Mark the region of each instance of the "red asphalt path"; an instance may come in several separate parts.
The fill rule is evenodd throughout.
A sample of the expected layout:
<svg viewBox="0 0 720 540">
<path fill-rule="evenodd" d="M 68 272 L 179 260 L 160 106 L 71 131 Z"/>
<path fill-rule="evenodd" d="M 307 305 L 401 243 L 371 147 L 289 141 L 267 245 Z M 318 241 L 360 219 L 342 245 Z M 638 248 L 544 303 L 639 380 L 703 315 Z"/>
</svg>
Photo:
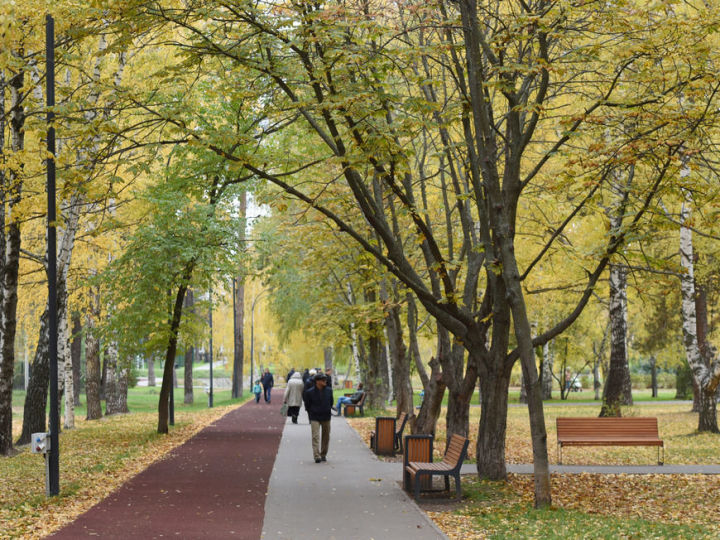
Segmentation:
<svg viewBox="0 0 720 540">
<path fill-rule="evenodd" d="M 249 402 L 225 415 L 123 485 L 105 499 L 80 516 L 72 523 L 49 537 L 55 539 L 70 539 L 97 537 L 105 539 L 152 538 L 225 538 L 260 539 L 262 531 L 266 493 L 285 422 L 279 413 L 281 401 L 278 391 L 272 404 Z"/>
</svg>

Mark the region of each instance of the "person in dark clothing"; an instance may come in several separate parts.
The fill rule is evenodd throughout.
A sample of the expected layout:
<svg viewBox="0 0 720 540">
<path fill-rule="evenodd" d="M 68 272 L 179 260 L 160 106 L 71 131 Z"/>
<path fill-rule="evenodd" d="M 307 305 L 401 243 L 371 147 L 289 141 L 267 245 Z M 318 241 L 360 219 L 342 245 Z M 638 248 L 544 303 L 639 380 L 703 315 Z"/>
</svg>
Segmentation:
<svg viewBox="0 0 720 540">
<path fill-rule="evenodd" d="M 332 385 L 332 369 L 328 367 L 325 371 L 325 374 L 327 382 L 327 386 L 332 390 L 333 386 Z"/>
<path fill-rule="evenodd" d="M 305 382 L 304 390 L 307 390 L 314 387 L 315 385 L 314 378 L 317 372 L 314 368 L 309 370 L 309 375 Z"/>
<path fill-rule="evenodd" d="M 295 372 L 294 368 L 291 368 L 286 377 L 286 382 L 289 382 L 292 376 Z"/>
<path fill-rule="evenodd" d="M 266 368 L 264 374 L 262 375 L 261 382 L 264 392 L 264 398 L 266 403 L 271 403 L 271 391 L 274 384 L 274 379 L 272 373 L 270 373 L 269 368 Z"/>
<path fill-rule="evenodd" d="M 363 383 L 359 383 L 357 390 L 353 395 L 348 397 L 344 396 L 339 397 L 336 405 L 331 409 L 335 411 L 339 417 L 342 411 L 342 404 L 357 404 L 363 396 L 364 392 Z"/>
<path fill-rule="evenodd" d="M 314 378 L 314 386 L 304 391 L 303 396 L 304 405 L 309 417 L 311 426 L 313 456 L 316 464 L 326 460 L 329 445 L 331 417 L 331 410 L 333 403 L 333 394 L 331 389 L 327 385 L 326 376 L 320 372 Z"/>
<path fill-rule="evenodd" d="M 302 381 L 304 385 L 306 384 L 308 379 L 310 378 L 309 369 L 307 368 L 305 368 L 302 374 Z"/>
</svg>

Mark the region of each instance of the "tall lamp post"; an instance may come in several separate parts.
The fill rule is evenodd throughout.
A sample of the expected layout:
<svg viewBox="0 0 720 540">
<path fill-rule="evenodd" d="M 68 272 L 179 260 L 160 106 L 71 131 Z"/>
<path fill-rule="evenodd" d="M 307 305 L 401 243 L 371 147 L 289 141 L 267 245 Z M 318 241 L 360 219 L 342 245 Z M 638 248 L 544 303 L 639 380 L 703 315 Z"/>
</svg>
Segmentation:
<svg viewBox="0 0 720 540">
<path fill-rule="evenodd" d="M 251 307 L 251 331 L 250 364 L 251 362 L 250 371 L 250 382 L 251 388 L 254 383 L 253 378 L 254 380 L 254 311 L 257 301 L 268 291 L 263 290 L 254 297 Z"/>
<path fill-rule="evenodd" d="M 55 132 L 53 124 L 55 116 L 52 109 L 55 105 L 54 52 L 54 21 L 51 15 L 46 15 L 46 79 L 47 123 L 48 127 L 47 139 L 47 252 L 49 347 L 50 395 L 50 447 L 47 457 L 47 476 L 46 489 L 49 496 L 59 495 L 59 426 L 57 346 L 58 334 L 56 277 L 57 272 L 56 259 L 56 223 Z"/>
</svg>

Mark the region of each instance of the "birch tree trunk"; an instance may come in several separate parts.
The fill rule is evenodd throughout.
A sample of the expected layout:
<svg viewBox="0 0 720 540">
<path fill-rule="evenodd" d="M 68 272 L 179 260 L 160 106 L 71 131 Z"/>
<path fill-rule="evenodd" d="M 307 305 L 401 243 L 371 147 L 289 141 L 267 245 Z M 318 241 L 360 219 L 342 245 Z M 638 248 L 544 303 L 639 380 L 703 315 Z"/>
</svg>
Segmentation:
<svg viewBox="0 0 720 540">
<path fill-rule="evenodd" d="M 119 357 L 117 343 L 111 340 L 106 347 L 105 354 L 107 369 L 106 388 L 105 392 L 106 398 L 106 415 L 109 416 L 114 414 L 127 413 L 128 367 Z"/>
<path fill-rule="evenodd" d="M 21 238 L 21 233 L 18 208 L 22 198 L 22 178 L 19 170 L 12 168 L 3 172 L 1 189 L 2 193 L 2 246 L 0 246 L 1 265 L 0 286 L 0 355 L 0 455 L 8 455 L 13 452 L 12 437 L 12 383 L 14 375 L 15 352 L 14 347 L 17 328 L 17 294 Z M 26 111 L 25 113 L 23 88 L 25 77 L 22 69 L 7 82 L 10 89 L 10 149 L 13 154 L 21 152 L 24 148 Z M 5 96 L 4 72 L 1 97 L 3 112 L 3 124 L 5 119 L 4 108 Z M 3 142 L 0 151 L 4 151 L 5 142 L 4 137 L 5 129 L 2 125 Z"/>
<path fill-rule="evenodd" d="M 62 348 L 58 346 L 58 363 L 62 362 L 64 366 L 63 372 L 64 378 L 64 429 L 73 429 L 75 426 L 75 412 L 74 414 L 75 398 L 73 368 L 68 326 L 67 308 L 66 311 L 66 316 L 63 318 L 59 327 L 58 338 L 62 344 Z"/>
<path fill-rule="evenodd" d="M 700 407 L 698 425 L 698 432 L 706 432 L 719 433 L 717 418 L 717 406 L 716 393 L 720 380 L 720 360 L 717 356 L 713 358 L 703 357 L 698 340 L 698 332 L 694 266 L 694 256 L 692 238 L 692 229 L 686 225 L 690 221 L 692 201 L 690 193 L 685 191 L 685 198 L 681 210 L 680 247 L 680 258 L 681 266 L 684 271 L 681 276 L 681 299 L 683 340 L 685 348 L 687 361 L 691 369 L 693 380 L 699 391 L 699 403 Z"/>
<path fill-rule="evenodd" d="M 148 365 L 148 387 L 155 387 L 156 385 L 155 363 L 155 359 L 152 355 L 147 359 Z"/>
<path fill-rule="evenodd" d="M 627 355 L 627 270 L 624 266 L 616 264 L 610 264 L 610 295 L 609 306 L 610 328 L 610 364 L 603 393 L 603 403 L 600 413 L 600 417 L 617 416 L 622 416 L 621 405 L 632 405 L 631 383 Z"/>
</svg>

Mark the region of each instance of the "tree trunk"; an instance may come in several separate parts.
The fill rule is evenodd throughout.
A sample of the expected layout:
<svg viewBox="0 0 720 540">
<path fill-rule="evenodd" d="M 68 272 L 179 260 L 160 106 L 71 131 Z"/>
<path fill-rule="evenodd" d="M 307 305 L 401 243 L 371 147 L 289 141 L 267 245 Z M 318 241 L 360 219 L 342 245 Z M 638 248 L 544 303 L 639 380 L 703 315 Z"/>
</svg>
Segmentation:
<svg viewBox="0 0 720 540">
<path fill-rule="evenodd" d="M 397 413 L 405 412 L 411 420 L 414 416 L 414 408 L 412 392 L 412 388 L 410 380 L 410 364 L 407 354 L 407 348 L 403 339 L 402 326 L 400 320 L 400 308 L 397 304 L 388 309 L 385 321 L 391 356 L 391 362 L 393 375 L 394 393 L 396 401 Z"/>
<path fill-rule="evenodd" d="M 67 309 L 64 309 L 64 316 L 59 320 L 58 338 L 60 342 L 58 345 L 58 365 L 64 367 L 61 372 L 63 374 L 64 392 L 64 428 L 72 430 L 75 426 L 75 411 L 74 413 L 75 399 L 73 369 L 68 326 L 69 322 L 67 314 Z"/>
<path fill-rule="evenodd" d="M 610 264 L 610 294 L 609 313 L 611 329 L 610 338 L 610 365 L 605 384 L 603 395 L 603 403 L 600 413 L 600 417 L 617 416 L 622 416 L 621 405 L 632 405 L 631 383 L 627 355 L 627 302 L 626 298 L 627 280 L 627 270 L 623 265 Z"/>
<path fill-rule="evenodd" d="M 384 407 L 388 398 L 389 391 L 387 381 L 387 363 L 384 343 L 380 336 L 383 334 L 376 325 L 370 325 L 375 327 L 376 335 L 372 335 L 367 339 L 368 347 L 366 363 L 367 364 L 366 371 L 365 383 L 367 390 L 368 396 L 367 400 L 370 407 L 380 409 Z"/>
<path fill-rule="evenodd" d="M 524 376 L 521 374 L 520 392 L 519 397 L 519 403 L 524 404 L 528 404 L 527 389 L 525 382 Z"/>
<path fill-rule="evenodd" d="M 505 438 L 507 423 L 508 390 L 510 379 L 510 369 L 492 376 L 485 376 L 481 370 L 480 378 L 481 398 L 481 411 L 476 450 L 478 475 L 482 478 L 487 478 L 491 480 L 505 480 L 507 476 L 505 461 Z"/>
<path fill-rule="evenodd" d="M 151 355 L 147 360 L 148 370 L 148 387 L 156 387 L 155 361 L 154 356 Z"/>
<path fill-rule="evenodd" d="M 183 304 L 187 286 L 193 271 L 193 265 L 191 262 L 185 270 L 181 284 L 178 289 L 175 300 L 172 315 L 170 322 L 170 336 L 166 352 L 163 376 L 158 406 L 158 433 L 169 433 L 168 419 L 169 413 L 168 408 L 172 382 L 172 374 L 174 367 L 178 338 L 179 329 L 182 316 Z"/>
<path fill-rule="evenodd" d="M 551 400 L 552 398 L 553 364 L 553 359 L 550 353 L 549 341 L 542 346 L 542 398 L 545 400 Z"/>
<path fill-rule="evenodd" d="M 657 367 L 656 359 L 653 354 L 650 359 L 651 369 L 651 385 L 652 397 L 656 398 L 658 395 Z"/>
<path fill-rule="evenodd" d="M 330 370 L 331 373 L 333 373 L 333 346 L 328 346 L 324 348 L 323 352 L 324 358 L 324 371 Z M 332 376 L 332 383 L 334 386 L 337 382 L 337 377 Z"/>
<path fill-rule="evenodd" d="M 95 325 L 96 321 L 99 316 L 99 295 L 91 293 L 91 301 L 90 306 L 86 314 L 85 335 L 86 382 L 87 420 L 94 420 L 102 418 L 102 408 L 100 392 L 101 378 L 100 351 L 100 345 L 95 332 Z"/>
<path fill-rule="evenodd" d="M 17 292 L 21 241 L 20 218 L 18 210 L 22 195 L 22 178 L 20 172 L 13 169 L 1 172 L 2 206 L 2 219 L 0 223 L 2 227 L 0 254 L 0 268 L 2 272 L 0 276 L 0 416 L 0 455 L 9 455 L 13 452 L 12 437 L 12 385 L 14 374 L 15 353 L 14 349 L 17 326 Z M 10 152 L 20 154 L 24 148 L 25 130 L 24 126 L 26 117 L 23 98 L 24 72 L 21 70 L 7 82 L 10 89 Z M 4 112 L 5 94 L 4 71 L 0 96 L 3 118 L 0 153 L 4 152 L 5 116 Z"/>
<path fill-rule="evenodd" d="M 47 304 L 40 319 L 40 327 L 39 336 L 24 405 L 22 432 L 17 442 L 18 445 L 29 444 L 32 433 L 47 431 L 46 415 L 49 378 L 49 335 L 48 309 Z"/>
<path fill-rule="evenodd" d="M 74 396 L 73 397 L 75 406 L 80 406 L 81 381 L 82 339 L 82 321 L 79 312 L 75 311 L 72 317 L 73 324 L 72 335 L 71 353 L 72 357 L 73 387 Z"/>
<path fill-rule="evenodd" d="M 427 395 L 430 379 L 422 362 L 417 335 L 418 328 L 417 313 L 417 309 L 413 295 L 409 292 L 406 296 L 407 308 L 407 324 L 409 335 L 409 346 L 408 353 L 410 357 L 410 361 L 414 363 L 416 370 L 421 381 L 422 386 L 425 393 Z"/>
<path fill-rule="evenodd" d="M 234 340 L 235 345 L 234 350 L 232 390 L 232 397 L 236 399 L 242 397 L 243 391 L 244 351 L 244 310 L 245 308 L 244 279 L 240 276 L 235 279 L 236 285 L 235 293 Z M 242 210 L 244 215 L 244 207 L 241 205 Z"/>
<path fill-rule="evenodd" d="M 231 393 L 233 398 L 241 398 L 243 393 L 244 355 L 244 324 L 245 301 L 244 280 L 244 276 L 239 276 L 233 281 L 236 285 L 235 292 L 234 333 L 234 349 L 233 376 Z M 245 242 L 246 223 L 247 211 L 247 193 L 243 190 L 240 195 L 239 200 L 239 215 L 242 229 L 239 240 L 241 243 Z M 252 386 L 252 379 L 249 384 Z"/>
<path fill-rule="evenodd" d="M 105 347 L 104 356 L 106 368 L 105 397 L 106 402 L 105 413 L 108 416 L 120 413 L 120 396 L 119 373 L 117 344 L 111 340 Z"/>
<path fill-rule="evenodd" d="M 692 201 L 690 192 L 686 192 L 681 211 L 680 246 L 680 262 L 684 271 L 681 275 L 682 321 L 683 338 L 687 360 L 692 372 L 693 381 L 699 390 L 699 411 L 698 432 L 719 433 L 716 406 L 716 392 L 720 382 L 720 358 L 711 358 L 703 355 L 699 344 L 698 327 L 704 333 L 706 328 L 702 322 L 698 326 L 694 264 L 694 255 L 692 239 L 692 229 L 685 225 L 690 218 Z"/>
<path fill-rule="evenodd" d="M 193 346 L 189 346 L 185 351 L 184 362 L 185 367 L 184 378 L 184 404 L 190 404 L 194 403 L 193 378 L 193 370 L 195 350 Z"/>
<path fill-rule="evenodd" d="M 445 394 L 446 387 L 442 380 L 442 374 L 440 368 L 440 362 L 436 357 L 432 357 L 429 363 L 431 370 L 428 383 L 424 389 L 424 398 L 414 423 L 412 432 L 415 434 L 435 434 L 436 425 L 441 411 L 443 398 Z"/>
</svg>

